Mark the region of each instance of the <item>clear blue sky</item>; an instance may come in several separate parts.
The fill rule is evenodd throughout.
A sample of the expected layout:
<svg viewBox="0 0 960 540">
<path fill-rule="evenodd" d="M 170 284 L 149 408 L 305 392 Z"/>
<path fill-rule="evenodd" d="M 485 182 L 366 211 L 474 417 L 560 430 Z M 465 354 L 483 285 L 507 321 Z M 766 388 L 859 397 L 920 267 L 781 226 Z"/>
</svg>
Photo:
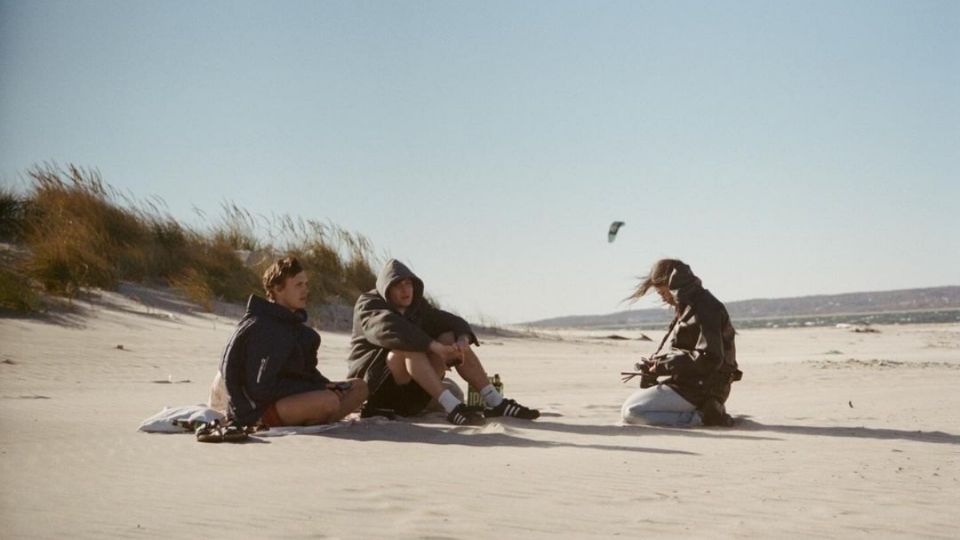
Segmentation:
<svg viewBox="0 0 960 540">
<path fill-rule="evenodd" d="M 561 315 L 611 312 L 656 258 L 683 257 L 722 300 L 960 284 L 960 1 L 642 2 L 268 2 L 0 1 L 0 6 L 0 181 L 15 186 L 28 166 L 49 160 L 98 168 L 108 183 L 141 197 L 159 196 L 179 219 L 195 222 L 195 208 L 216 216 L 224 200 L 264 215 L 286 214 L 334 222 L 369 237 L 380 251 L 408 262 L 442 303 L 475 320 L 481 316 L 504 323 Z M 627 222 L 615 244 L 607 244 L 605 228 L 615 218 Z"/>
</svg>

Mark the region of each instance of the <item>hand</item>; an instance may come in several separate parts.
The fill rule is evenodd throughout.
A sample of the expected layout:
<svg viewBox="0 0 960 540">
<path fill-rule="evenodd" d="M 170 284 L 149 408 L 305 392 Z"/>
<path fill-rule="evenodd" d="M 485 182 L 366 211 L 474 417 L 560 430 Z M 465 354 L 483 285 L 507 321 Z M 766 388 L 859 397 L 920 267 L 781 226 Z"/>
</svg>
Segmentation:
<svg viewBox="0 0 960 540">
<path fill-rule="evenodd" d="M 462 364 L 465 360 L 465 356 L 471 345 L 469 337 L 464 335 L 464 336 L 459 337 L 454 345 L 458 353 L 458 360 L 456 365 Z"/>
<path fill-rule="evenodd" d="M 649 388 L 658 384 L 658 377 L 656 373 L 656 369 L 657 365 L 656 361 L 652 359 L 642 358 L 641 362 L 637 364 L 640 372 L 641 372 L 640 383 L 640 388 Z"/>
<path fill-rule="evenodd" d="M 437 341 L 432 341 L 428 350 L 428 354 L 443 361 L 448 367 L 459 364 L 462 361 L 460 353 L 456 346 L 450 345 L 446 345 Z M 451 360 L 456 361 L 451 365 Z"/>
<path fill-rule="evenodd" d="M 651 374 L 655 374 L 657 370 L 658 364 L 658 360 L 651 358 L 642 358 L 641 362 L 638 366 L 640 370 L 646 373 Z"/>
</svg>

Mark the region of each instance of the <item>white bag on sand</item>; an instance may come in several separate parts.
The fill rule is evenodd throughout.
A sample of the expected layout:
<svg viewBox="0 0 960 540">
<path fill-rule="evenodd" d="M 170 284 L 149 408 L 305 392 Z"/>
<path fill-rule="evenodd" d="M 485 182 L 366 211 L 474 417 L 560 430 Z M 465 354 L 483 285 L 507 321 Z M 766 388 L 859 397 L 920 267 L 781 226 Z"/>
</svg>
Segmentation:
<svg viewBox="0 0 960 540">
<path fill-rule="evenodd" d="M 215 420 L 222 420 L 226 417 L 221 413 L 204 405 L 191 405 L 178 407 L 165 407 L 157 414 L 143 421 L 138 428 L 139 431 L 159 433 L 185 433 L 190 431 L 174 424 L 177 419 L 189 422 L 211 422 Z"/>
<path fill-rule="evenodd" d="M 224 381 L 218 369 L 212 381 L 207 406 L 225 415 L 228 404 L 228 398 Z"/>
</svg>

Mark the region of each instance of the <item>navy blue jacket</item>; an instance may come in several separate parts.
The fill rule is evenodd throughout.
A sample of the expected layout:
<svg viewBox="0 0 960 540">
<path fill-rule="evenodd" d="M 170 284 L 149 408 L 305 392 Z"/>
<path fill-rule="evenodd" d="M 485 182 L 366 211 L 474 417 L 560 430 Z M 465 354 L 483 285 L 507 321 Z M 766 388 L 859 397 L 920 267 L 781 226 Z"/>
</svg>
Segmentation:
<svg viewBox="0 0 960 540">
<path fill-rule="evenodd" d="M 220 366 L 228 396 L 228 417 L 243 426 L 256 423 L 269 405 L 287 396 L 326 388 L 328 381 L 317 369 L 317 353 L 321 340 L 318 333 L 304 324 L 307 318 L 306 312 L 300 310 L 295 312 L 252 294 L 248 301 L 246 312 L 226 347 Z"/>
</svg>

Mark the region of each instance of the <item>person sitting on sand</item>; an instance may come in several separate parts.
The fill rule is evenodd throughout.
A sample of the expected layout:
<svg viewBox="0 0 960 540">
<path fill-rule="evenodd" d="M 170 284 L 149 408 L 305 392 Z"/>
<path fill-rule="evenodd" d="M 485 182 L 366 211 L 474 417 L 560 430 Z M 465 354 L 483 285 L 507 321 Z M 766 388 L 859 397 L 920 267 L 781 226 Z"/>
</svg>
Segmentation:
<svg viewBox="0 0 960 540">
<path fill-rule="evenodd" d="M 622 408 L 623 421 L 632 424 L 691 426 L 700 424 L 729 426 L 733 423 L 724 406 L 730 392 L 732 382 L 740 380 L 742 374 L 737 365 L 734 344 L 735 330 L 724 305 L 702 286 L 701 281 L 684 262 L 674 259 L 663 259 L 654 264 L 651 271 L 629 298 L 634 301 L 645 295 L 651 288 L 655 289 L 665 303 L 675 308 L 675 316 L 659 347 L 652 357 L 637 364 L 638 372 L 626 372 L 626 380 L 640 374 L 640 389 L 628 397 Z M 669 339 L 669 350 L 661 351 Z M 668 377 L 662 382 L 657 383 L 660 376 Z"/>
<path fill-rule="evenodd" d="M 362 379 L 353 379 L 342 382 L 332 382 L 317 370 L 317 353 L 321 340 L 318 333 L 306 325 L 307 274 L 295 257 L 287 257 L 275 261 L 263 274 L 263 285 L 268 301 L 254 294 L 249 297 L 246 312 L 226 347 L 220 367 L 228 398 L 227 417 L 238 425 L 252 425 L 258 422 L 266 427 L 309 425 L 335 422 L 358 409 L 367 396 L 367 387 Z"/>
<path fill-rule="evenodd" d="M 361 295 L 355 304 L 348 377 L 363 377 L 369 385 L 370 397 L 364 409 L 365 416 L 383 412 L 409 416 L 419 414 L 435 398 L 447 413 L 447 421 L 459 425 L 482 425 L 485 418 L 505 416 L 531 420 L 539 417 L 539 412 L 521 405 L 511 399 L 504 399 L 489 381 L 487 374 L 470 345 L 480 345 L 468 323 L 462 318 L 432 306 L 424 298 L 424 283 L 406 266 L 395 259 L 385 264 L 376 281 L 376 288 Z M 472 386 L 479 391 L 486 405 L 481 416 L 479 411 L 466 405 L 441 383 L 444 373 L 452 367 Z"/>
</svg>

